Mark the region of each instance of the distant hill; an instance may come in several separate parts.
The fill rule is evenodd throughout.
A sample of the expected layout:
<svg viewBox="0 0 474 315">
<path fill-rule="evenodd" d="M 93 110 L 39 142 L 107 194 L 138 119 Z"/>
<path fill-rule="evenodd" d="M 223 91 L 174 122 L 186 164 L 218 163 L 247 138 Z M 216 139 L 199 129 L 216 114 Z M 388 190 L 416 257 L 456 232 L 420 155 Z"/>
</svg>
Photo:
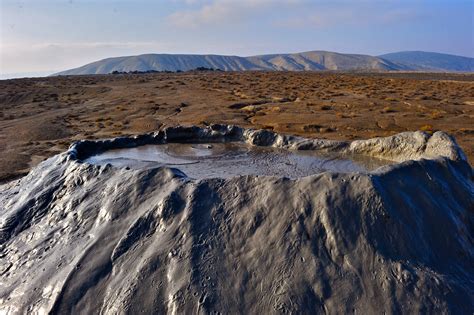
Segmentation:
<svg viewBox="0 0 474 315">
<path fill-rule="evenodd" d="M 385 71 L 416 71 L 420 70 L 429 71 L 463 71 L 467 72 L 474 71 L 474 58 L 426 52 L 402 52 L 377 56 L 354 54 L 345 54 L 323 51 L 311 51 L 301 53 L 262 55 L 246 57 L 215 55 L 161 54 L 147 54 L 136 56 L 109 58 L 94 62 L 81 67 L 57 73 L 56 75 L 109 74 L 115 71 L 120 72 L 143 71 L 188 71 L 201 67 L 232 71 L 258 70 L 281 71 L 299 71 L 336 70 Z"/>
<path fill-rule="evenodd" d="M 146 54 L 144 55 L 109 58 L 94 62 L 81 67 L 57 73 L 61 75 L 102 74 L 106 74 L 115 71 L 123 72 L 136 71 L 146 71 L 150 70 L 161 71 L 176 71 L 180 70 L 185 71 L 195 69 L 199 67 L 213 68 L 228 71 L 257 70 L 262 70 L 250 62 L 245 58 L 234 56 L 206 55 L 160 54 Z"/>
<path fill-rule="evenodd" d="M 391 53 L 379 56 L 379 57 L 397 64 L 418 70 L 439 71 L 474 72 L 474 58 L 439 53 L 418 51 L 405 51 L 401 52 Z"/>
<path fill-rule="evenodd" d="M 267 70 L 284 70 L 288 71 L 309 70 L 398 70 L 400 67 L 389 61 L 376 57 L 366 55 L 354 54 L 345 54 L 323 51 L 311 51 L 301 53 L 265 55 L 249 57 L 246 58 L 253 63 Z"/>
</svg>

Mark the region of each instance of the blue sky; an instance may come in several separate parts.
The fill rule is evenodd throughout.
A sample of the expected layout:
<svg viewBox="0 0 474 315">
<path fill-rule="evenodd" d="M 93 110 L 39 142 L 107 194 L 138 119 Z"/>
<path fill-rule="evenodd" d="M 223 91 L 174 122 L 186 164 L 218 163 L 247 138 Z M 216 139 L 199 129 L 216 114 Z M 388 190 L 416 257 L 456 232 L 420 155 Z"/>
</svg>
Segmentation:
<svg viewBox="0 0 474 315">
<path fill-rule="evenodd" d="M 303 0 L 147 0 L 123 1 L 101 0 L 26 0 L 20 1 L 0 0 L 0 42 L 0 73 L 42 73 L 67 69 L 107 57 L 148 53 L 206 53 L 237 55 L 325 50 L 350 53 L 359 53 L 375 55 L 404 50 L 420 50 L 442 52 L 474 57 L 474 1 L 440 0 L 353 0 L 313 1 Z"/>
</svg>

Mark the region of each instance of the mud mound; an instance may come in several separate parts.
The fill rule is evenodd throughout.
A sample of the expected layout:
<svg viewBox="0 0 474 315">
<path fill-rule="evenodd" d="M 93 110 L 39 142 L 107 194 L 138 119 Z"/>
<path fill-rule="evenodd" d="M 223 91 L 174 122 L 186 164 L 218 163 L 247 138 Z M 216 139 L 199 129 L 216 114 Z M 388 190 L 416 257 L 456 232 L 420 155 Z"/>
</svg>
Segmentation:
<svg viewBox="0 0 474 315">
<path fill-rule="evenodd" d="M 213 126 L 208 128 L 180 127 L 133 138 L 119 138 L 97 142 L 85 141 L 74 144 L 69 151 L 45 161 L 20 180 L 0 186 L 0 310 L 8 312 L 95 313 L 281 313 L 472 313 L 474 306 L 474 237 L 474 190 L 472 170 L 455 142 L 445 134 L 404 133 L 396 136 L 349 143 L 281 136 L 268 131 L 247 130 L 230 126 Z M 224 140 L 276 148 L 346 154 L 364 154 L 399 162 L 370 171 L 345 173 L 325 172 L 295 179 L 273 176 L 237 176 L 226 178 L 191 179 L 176 167 L 130 168 L 87 164 L 83 160 L 112 149 L 190 141 L 211 143 Z"/>
</svg>

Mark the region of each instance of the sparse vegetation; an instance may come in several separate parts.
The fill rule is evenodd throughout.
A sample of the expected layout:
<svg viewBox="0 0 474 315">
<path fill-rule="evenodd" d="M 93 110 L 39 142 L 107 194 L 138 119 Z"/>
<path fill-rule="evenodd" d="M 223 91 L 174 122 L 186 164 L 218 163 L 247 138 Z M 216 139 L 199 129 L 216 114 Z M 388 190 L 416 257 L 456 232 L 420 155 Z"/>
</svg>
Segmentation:
<svg viewBox="0 0 474 315">
<path fill-rule="evenodd" d="M 433 133 L 433 126 L 428 124 L 421 126 L 419 130 L 429 133 Z"/>
</svg>

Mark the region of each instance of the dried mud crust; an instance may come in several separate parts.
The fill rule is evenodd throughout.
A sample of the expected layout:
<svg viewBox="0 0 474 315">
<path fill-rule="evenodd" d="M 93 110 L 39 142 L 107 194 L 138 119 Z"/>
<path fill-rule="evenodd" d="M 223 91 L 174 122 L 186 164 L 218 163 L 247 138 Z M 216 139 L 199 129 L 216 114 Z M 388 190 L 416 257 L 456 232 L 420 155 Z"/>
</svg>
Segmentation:
<svg viewBox="0 0 474 315">
<path fill-rule="evenodd" d="M 393 135 L 400 132 L 420 130 L 432 133 L 440 129 L 454 136 L 471 161 L 474 154 L 474 131 L 472 124 L 474 113 L 474 86 L 472 74 L 394 73 L 377 74 L 314 72 L 242 72 L 217 73 L 198 73 L 78 76 L 9 80 L 0 81 L 0 183 L 24 175 L 41 160 L 65 150 L 72 142 L 82 139 L 97 139 L 155 131 L 166 126 L 181 125 L 204 125 L 214 123 L 234 124 L 259 129 L 263 128 L 281 133 L 336 140 L 351 140 Z"/>
<path fill-rule="evenodd" d="M 310 139 L 279 134 L 266 130 L 254 130 L 228 125 L 212 125 L 208 127 L 169 127 L 159 132 L 107 140 L 75 142 L 68 150 L 41 163 L 22 179 L 0 186 L 0 311 L 7 313 L 186 313 L 360 313 L 369 314 L 392 313 L 470 313 L 474 306 L 474 270 L 473 266 L 474 196 L 472 169 L 454 140 L 445 133 L 408 132 L 389 137 L 348 142 Z M 184 141 L 216 141 L 228 139 L 237 140 L 256 146 L 268 146 L 301 150 L 324 150 L 336 152 L 355 152 L 388 158 L 398 162 L 367 173 L 325 173 L 294 179 L 270 176 L 243 176 L 194 180 L 176 169 L 163 167 L 138 170 L 84 163 L 84 159 L 105 150 L 155 143 L 170 143 Z"/>
</svg>

